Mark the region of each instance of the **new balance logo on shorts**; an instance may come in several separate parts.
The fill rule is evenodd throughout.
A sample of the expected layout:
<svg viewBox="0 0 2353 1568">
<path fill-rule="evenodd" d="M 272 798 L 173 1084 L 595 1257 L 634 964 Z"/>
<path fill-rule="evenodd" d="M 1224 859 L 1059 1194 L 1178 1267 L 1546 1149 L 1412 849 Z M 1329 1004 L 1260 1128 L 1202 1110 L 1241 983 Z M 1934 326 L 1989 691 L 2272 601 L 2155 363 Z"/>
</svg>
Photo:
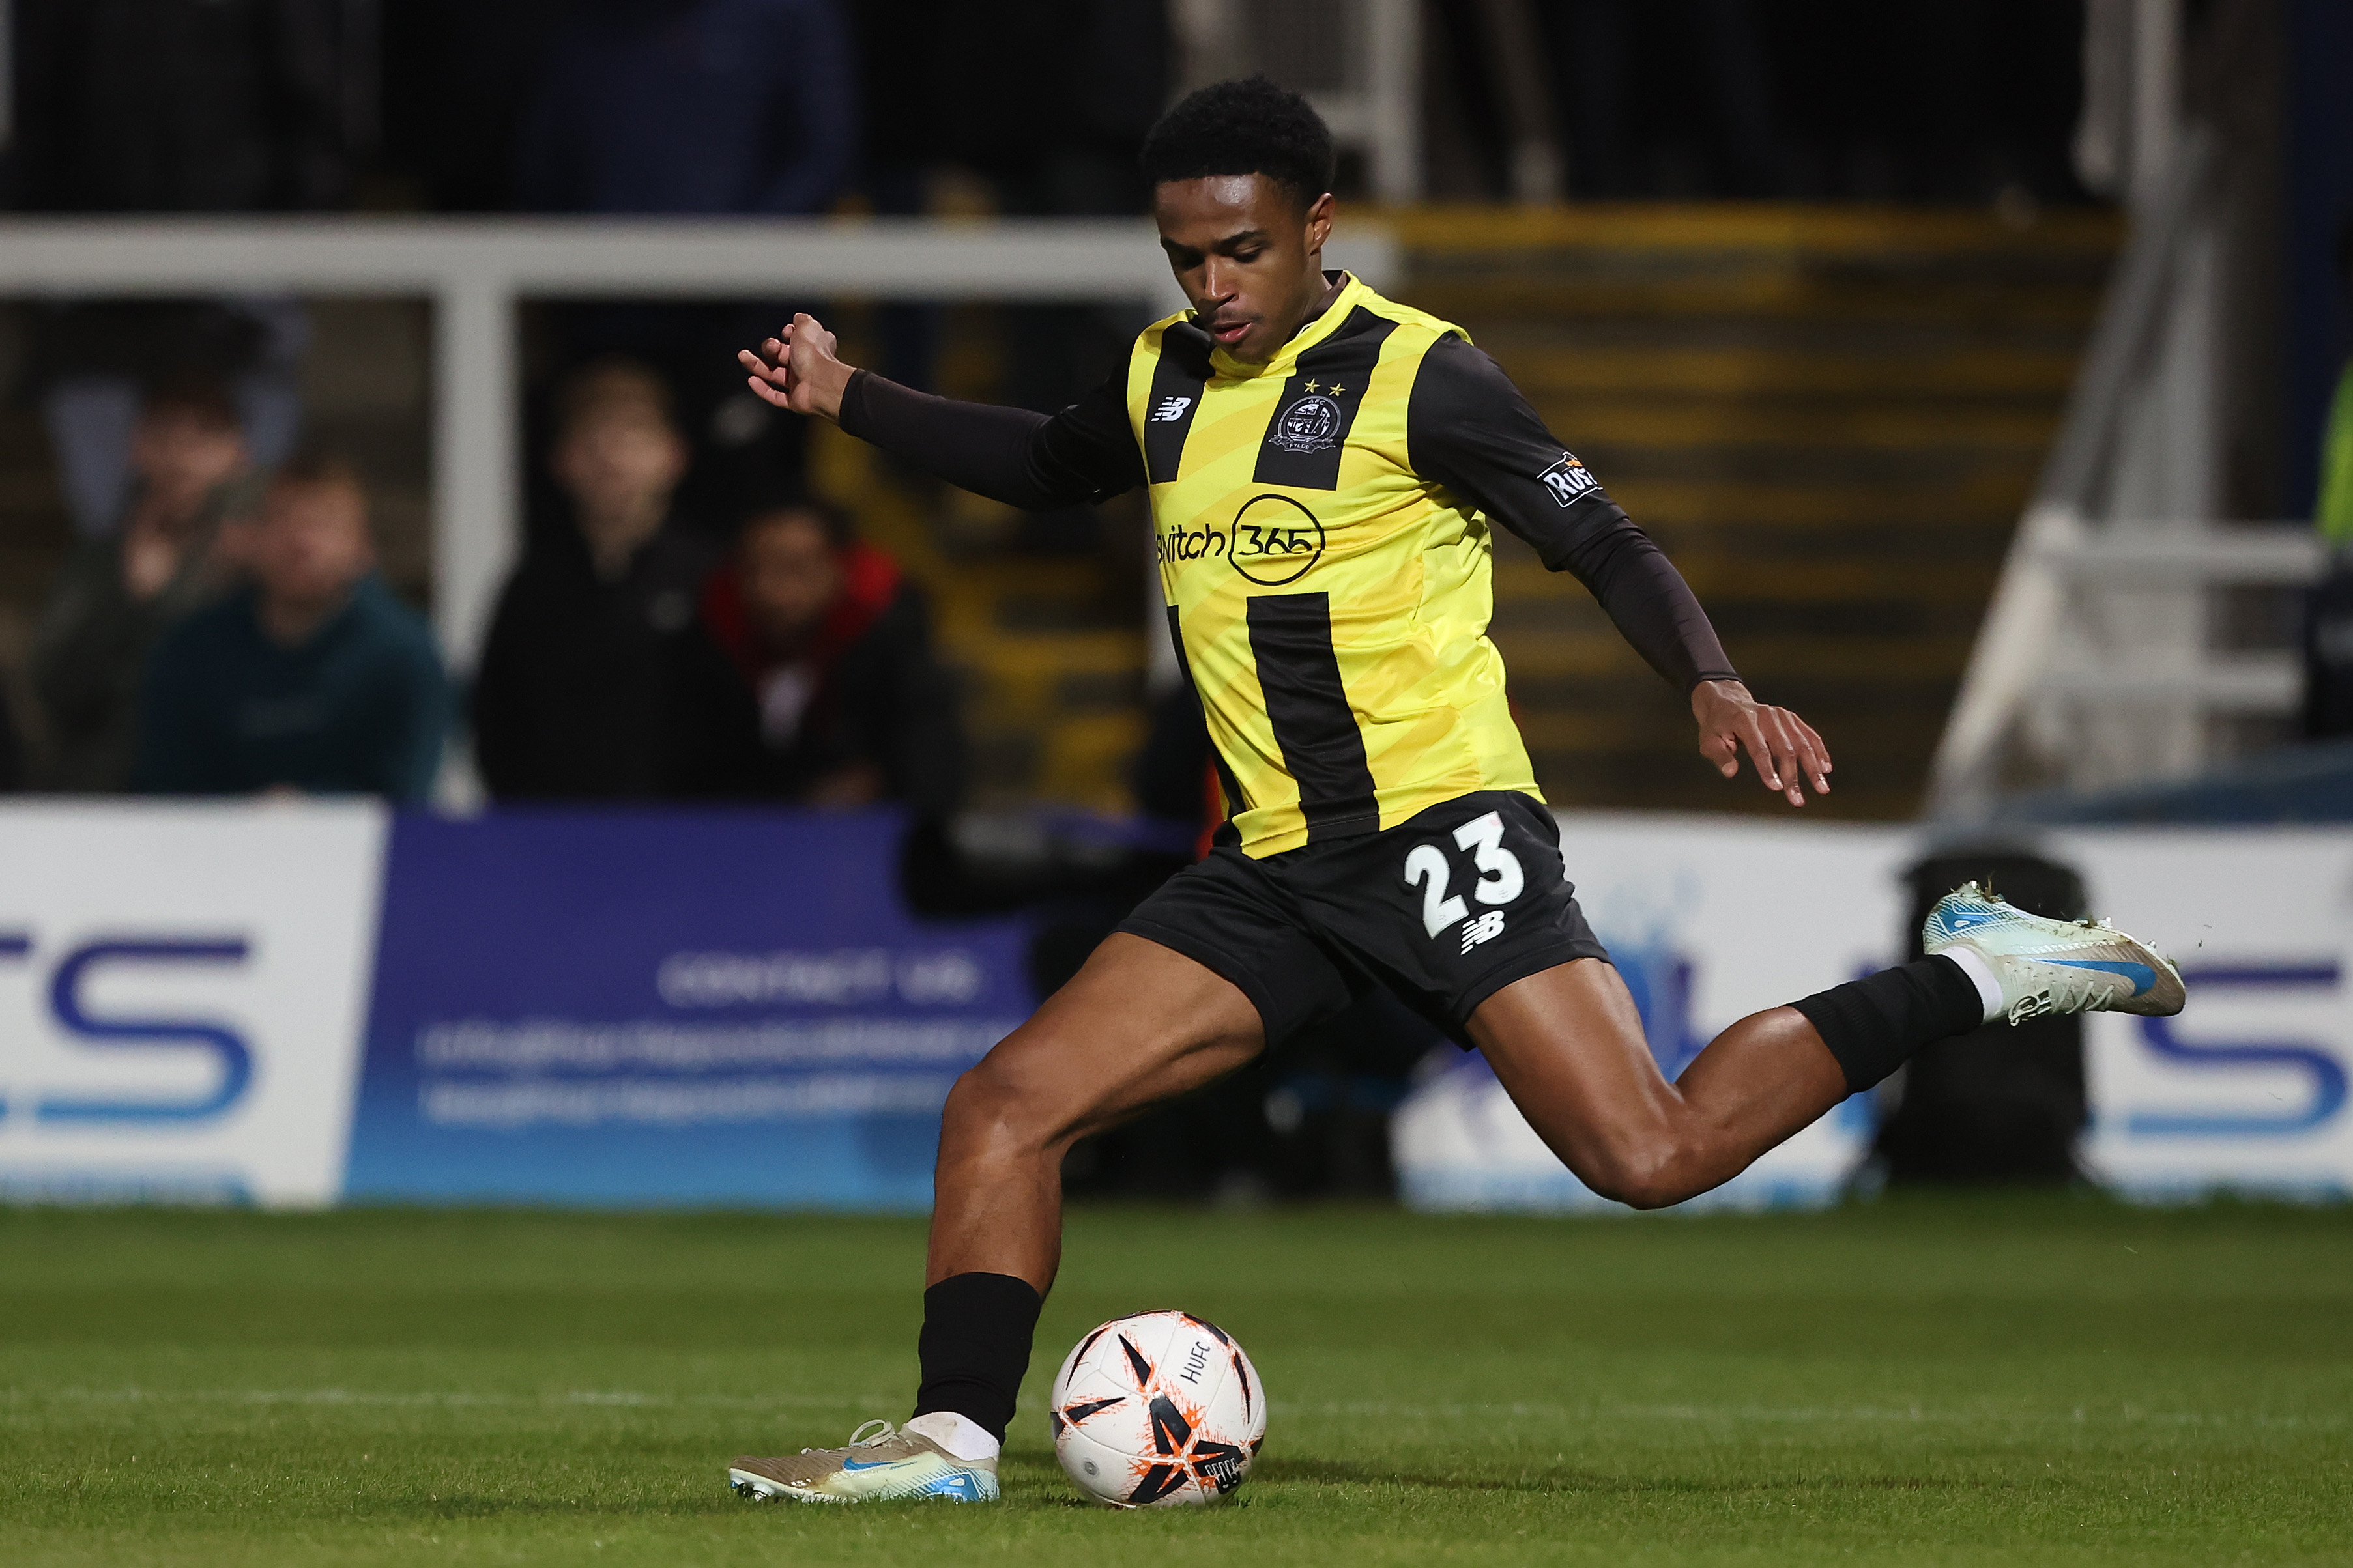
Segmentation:
<svg viewBox="0 0 2353 1568">
<path fill-rule="evenodd" d="M 1505 920 L 1504 912 L 1500 910 L 1491 910 L 1466 922 L 1463 927 L 1461 952 L 1467 954 L 1473 946 L 1485 942 L 1502 934 Z"/>
<path fill-rule="evenodd" d="M 1182 419 L 1192 400 L 1189 396 L 1168 395 L 1163 397 L 1155 407 L 1151 416 L 1154 421 L 1173 423 Z"/>
</svg>

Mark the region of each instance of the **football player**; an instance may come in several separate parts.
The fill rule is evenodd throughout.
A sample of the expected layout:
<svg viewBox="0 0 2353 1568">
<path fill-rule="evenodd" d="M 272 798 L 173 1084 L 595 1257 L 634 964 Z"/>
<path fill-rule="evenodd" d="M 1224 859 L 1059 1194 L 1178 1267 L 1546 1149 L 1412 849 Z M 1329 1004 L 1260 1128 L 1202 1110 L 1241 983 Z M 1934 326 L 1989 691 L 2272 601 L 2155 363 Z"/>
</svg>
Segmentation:
<svg viewBox="0 0 2353 1568">
<path fill-rule="evenodd" d="M 743 1495 L 829 1501 L 922 1495 L 986 1500 L 1060 1251 L 1061 1158 L 1074 1142 L 1236 1069 L 1274 1042 L 1383 985 L 1489 1063 L 1528 1121 L 1588 1187 L 1638 1208 L 1667 1206 L 1715 1186 L 1929 1043 L 2000 1019 L 2104 1008 L 2170 1015 L 2185 999 L 2173 966 L 2121 931 L 2035 918 L 1967 886 L 1936 906 L 1924 959 L 1742 1018 L 1669 1084 L 1657 1069 L 1631 998 L 1580 911 L 1490 642 L 1492 528 L 1507 528 L 1590 590 L 1629 643 L 1690 703 L 1699 751 L 1729 780 L 1746 764 L 1793 808 L 1831 789 L 1831 751 L 1797 714 L 1753 697 L 1677 570 L 1461 330 L 1321 264 L 1335 221 L 1331 137 L 1303 99 L 1256 79 L 1203 88 L 1168 111 L 1144 147 L 1161 245 L 1192 309 L 1147 328 L 1107 381 L 1054 416 L 926 396 L 842 362 L 834 335 L 807 314 L 743 358 L 753 389 L 776 406 L 822 418 L 980 495 L 1039 509 L 1148 490 L 1170 633 L 1206 714 L 1229 816 L 1211 853 L 1148 898 L 1060 992 L 957 1082 L 944 1109 L 914 1414 L 902 1428 L 871 1422 L 844 1447 L 734 1460 L 728 1478 Z"/>
</svg>

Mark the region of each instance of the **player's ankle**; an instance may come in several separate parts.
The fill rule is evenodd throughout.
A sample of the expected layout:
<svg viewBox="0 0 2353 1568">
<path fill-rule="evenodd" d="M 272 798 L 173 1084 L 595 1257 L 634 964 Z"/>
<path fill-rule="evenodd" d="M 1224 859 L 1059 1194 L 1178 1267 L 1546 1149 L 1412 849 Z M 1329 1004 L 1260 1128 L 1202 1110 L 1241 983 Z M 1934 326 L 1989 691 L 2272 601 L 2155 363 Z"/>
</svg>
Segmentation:
<svg viewBox="0 0 2353 1568">
<path fill-rule="evenodd" d="M 926 1437 L 953 1457 L 967 1463 L 995 1462 L 1003 1447 L 999 1439 L 976 1421 L 955 1411 L 931 1411 L 913 1417 L 903 1424 L 902 1430 Z"/>
<path fill-rule="evenodd" d="M 1931 957 L 1880 972 L 1788 1004 L 1810 1023 L 1844 1073 L 1849 1092 L 1860 1092 L 1880 1082 L 1922 1047 L 1936 1040 L 1969 1032 L 1982 1024 L 1985 1005 L 1973 976 L 1960 965 Z"/>
<path fill-rule="evenodd" d="M 981 1270 L 955 1274 L 929 1287 L 924 1293 L 924 1321 L 918 1345 L 922 1376 L 915 1405 L 916 1416 L 951 1412 L 999 1443 L 1014 1415 L 1018 1390 L 1028 1367 L 1041 1298 L 1033 1287 L 1017 1277 Z"/>
<path fill-rule="evenodd" d="M 1989 963 L 1979 953 L 1966 945 L 1955 944 L 1934 956 L 1953 963 L 1966 974 L 1977 990 L 1984 1008 L 1983 1022 L 1989 1024 L 2002 1017 L 2007 1010 L 2002 985 Z"/>
</svg>

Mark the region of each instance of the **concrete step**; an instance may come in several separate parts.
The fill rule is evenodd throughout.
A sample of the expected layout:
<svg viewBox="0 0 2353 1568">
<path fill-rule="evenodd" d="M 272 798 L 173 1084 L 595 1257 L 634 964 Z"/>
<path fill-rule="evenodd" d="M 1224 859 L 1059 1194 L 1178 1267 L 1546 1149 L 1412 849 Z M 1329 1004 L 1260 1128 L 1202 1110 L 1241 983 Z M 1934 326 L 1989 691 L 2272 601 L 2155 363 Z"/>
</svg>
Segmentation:
<svg viewBox="0 0 2353 1568">
<path fill-rule="evenodd" d="M 2052 437 L 2120 234 L 2108 214 L 2061 213 L 2021 230 L 1978 213 L 1728 205 L 1586 207 L 1554 213 L 1424 211 L 1402 221 L 1415 277 L 1407 299 L 1461 322 L 1527 393 L 1540 414 L 1676 561 L 1759 696 L 1797 708 L 1828 738 L 1842 769 L 1823 813 L 1841 817 L 1909 815 L 2017 516 Z M 1494 636 L 1507 660 L 1515 708 L 1547 791 L 1559 805 L 1775 810 L 1762 788 L 1726 786 L 1693 758 L 1689 710 L 1634 655 L 1577 584 L 1544 570 L 1517 541 L 1498 540 Z"/>
<path fill-rule="evenodd" d="M 1895 395 L 1934 407 L 2014 399 L 2042 400 L 2065 394 L 2074 373 L 2074 356 L 2050 349 L 1941 345 L 1921 352 L 1847 350 L 1800 341 L 1788 346 L 1708 346 L 1670 342 L 1653 346 L 1613 344 L 1546 346 L 1514 342 L 1506 369 L 1530 398 L 1609 396 L 1799 399 Z"/>
</svg>

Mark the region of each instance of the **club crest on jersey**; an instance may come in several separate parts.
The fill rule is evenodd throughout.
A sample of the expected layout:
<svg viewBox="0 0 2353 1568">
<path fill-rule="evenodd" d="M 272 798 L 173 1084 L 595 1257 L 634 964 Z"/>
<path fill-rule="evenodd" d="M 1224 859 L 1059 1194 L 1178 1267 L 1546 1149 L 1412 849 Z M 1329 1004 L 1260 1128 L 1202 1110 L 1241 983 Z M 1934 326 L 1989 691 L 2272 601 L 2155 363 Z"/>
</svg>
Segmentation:
<svg viewBox="0 0 2353 1568">
<path fill-rule="evenodd" d="M 1343 421 L 1341 410 L 1334 399 L 1317 394 L 1302 397 L 1284 409 L 1277 420 L 1267 443 L 1291 453 L 1306 454 L 1333 449 Z"/>
<path fill-rule="evenodd" d="M 1582 462 L 1571 454 L 1564 451 L 1556 462 L 1538 476 L 1559 506 L 1565 508 L 1598 488 L 1598 482 Z"/>
</svg>

